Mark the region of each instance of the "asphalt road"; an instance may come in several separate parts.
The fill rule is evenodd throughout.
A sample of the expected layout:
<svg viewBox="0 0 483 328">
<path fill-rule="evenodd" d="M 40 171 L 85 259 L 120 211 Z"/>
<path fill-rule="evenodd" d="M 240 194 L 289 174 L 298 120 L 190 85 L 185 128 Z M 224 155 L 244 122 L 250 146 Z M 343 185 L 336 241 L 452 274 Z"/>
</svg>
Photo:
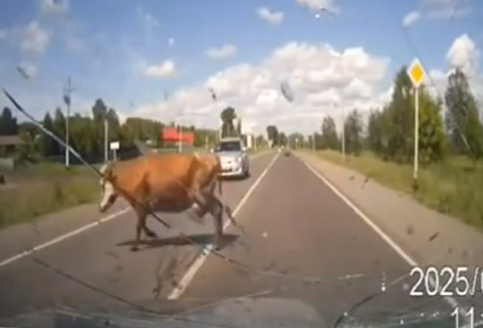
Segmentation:
<svg viewBox="0 0 483 328">
<path fill-rule="evenodd" d="M 237 213 L 237 220 L 246 230 L 241 237 L 235 227 L 228 227 L 227 233 L 231 242 L 220 253 L 236 262 L 230 263 L 218 257 L 210 255 L 180 297 L 193 305 L 231 298 L 262 294 L 266 296 L 301 299 L 320 311 L 323 318 L 330 321 L 362 299 L 380 290 L 384 284 L 388 287 L 385 292 L 358 310 L 367 318 L 376 311 L 392 313 L 425 304 L 427 308 L 448 308 L 442 300 L 419 299 L 409 298 L 407 288 L 413 284 L 407 280 L 392 286 L 387 285 L 392 281 L 409 273 L 409 265 L 297 158 L 280 156 L 272 163 L 275 154 L 271 153 L 252 160 L 251 166 L 252 176 L 244 181 L 228 181 L 224 188 L 224 198 L 234 209 L 249 190 L 253 191 Z M 199 245 L 180 245 L 175 232 L 166 230 L 152 219 L 148 224 L 161 236 L 160 240 L 146 244 L 143 250 L 135 253 L 129 252 L 129 242 L 134 236 L 134 219 L 132 213 L 126 213 L 118 218 L 68 239 L 35 254 L 0 268 L 0 318 L 32 310 L 59 305 L 75 307 L 90 304 L 112 305 L 117 302 L 109 294 L 135 302 L 157 297 L 166 298 L 187 271 L 200 249 Z M 166 220 L 201 244 L 209 242 L 213 231 L 211 219 L 207 218 L 203 226 L 177 215 L 165 215 Z M 251 188 L 270 164 L 273 163 L 255 188 Z M 51 265 L 49 269 L 35 261 L 36 258 Z M 63 276 L 54 272 L 61 269 Z"/>
</svg>

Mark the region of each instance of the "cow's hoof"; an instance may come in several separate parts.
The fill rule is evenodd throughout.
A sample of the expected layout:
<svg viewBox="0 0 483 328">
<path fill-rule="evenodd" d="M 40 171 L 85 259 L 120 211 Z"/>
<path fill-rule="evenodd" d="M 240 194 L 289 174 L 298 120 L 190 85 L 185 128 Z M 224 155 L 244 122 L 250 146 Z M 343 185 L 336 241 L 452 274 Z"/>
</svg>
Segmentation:
<svg viewBox="0 0 483 328">
<path fill-rule="evenodd" d="M 213 251 L 220 251 L 222 248 L 221 242 L 214 242 L 213 245 Z"/>
<path fill-rule="evenodd" d="M 148 230 L 147 232 L 146 230 L 146 235 L 150 238 L 156 238 L 158 237 L 156 233 L 154 231 L 150 230 Z"/>
</svg>

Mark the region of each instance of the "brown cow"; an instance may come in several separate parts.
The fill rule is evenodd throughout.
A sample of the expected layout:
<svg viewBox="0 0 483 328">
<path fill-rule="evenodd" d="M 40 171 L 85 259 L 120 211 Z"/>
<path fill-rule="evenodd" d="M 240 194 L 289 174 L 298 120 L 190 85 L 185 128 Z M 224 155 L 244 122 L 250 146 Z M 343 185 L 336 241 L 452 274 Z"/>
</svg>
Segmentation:
<svg viewBox="0 0 483 328">
<path fill-rule="evenodd" d="M 193 207 L 198 218 L 202 218 L 209 211 L 214 218 L 215 228 L 214 245 L 219 248 L 223 230 L 223 212 L 227 215 L 234 225 L 237 225 L 231 214 L 231 210 L 220 201 L 215 195 L 215 188 L 218 183 L 220 195 L 222 191 L 220 176 L 221 168 L 218 156 L 211 154 L 187 154 L 183 153 L 163 154 L 150 153 L 138 158 L 121 162 L 109 162 L 100 169 L 103 176 L 101 180 L 102 196 L 99 211 L 104 212 L 115 203 L 119 196 L 125 199 L 137 214 L 136 238 L 130 250 L 137 251 L 142 231 L 149 237 L 156 237 L 156 233 L 146 226 L 146 219 L 148 215 L 154 212 L 177 213 L 185 211 Z"/>
</svg>

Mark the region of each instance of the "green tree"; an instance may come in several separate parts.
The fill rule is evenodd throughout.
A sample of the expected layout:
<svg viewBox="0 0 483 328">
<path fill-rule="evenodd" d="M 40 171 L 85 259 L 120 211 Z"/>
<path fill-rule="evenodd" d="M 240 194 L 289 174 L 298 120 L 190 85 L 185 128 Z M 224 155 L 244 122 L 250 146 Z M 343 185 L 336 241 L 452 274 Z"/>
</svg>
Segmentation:
<svg viewBox="0 0 483 328">
<path fill-rule="evenodd" d="M 414 126 L 415 100 L 411 82 L 407 75 L 405 66 L 396 74 L 394 91 L 390 103 L 380 111 L 372 111 L 368 119 L 367 142 L 369 148 L 384 159 L 400 163 L 412 163 L 414 156 Z M 445 151 L 445 137 L 441 114 L 441 104 L 433 99 L 422 85 L 419 90 L 419 125 L 418 129 L 419 137 L 418 147 L 419 151 L 419 159 L 422 165 L 426 165 L 442 159 Z"/>
<path fill-rule="evenodd" d="M 266 127 L 267 137 L 268 139 L 271 144 L 271 147 L 278 145 L 278 137 L 279 133 L 277 127 L 274 125 L 269 125 Z"/>
<path fill-rule="evenodd" d="M 108 107 L 101 98 L 97 98 L 91 110 L 93 119 L 93 124 L 92 128 L 90 132 L 97 142 L 93 145 L 94 147 L 92 151 L 93 152 L 92 156 L 102 158 L 104 153 L 104 141 L 105 129 L 104 120 L 107 119 Z"/>
<path fill-rule="evenodd" d="M 236 131 L 236 132 L 238 136 L 242 136 L 242 125 L 241 118 L 238 118 L 237 122 Z"/>
<path fill-rule="evenodd" d="M 407 74 L 406 67 L 402 67 L 396 75 L 392 97 L 391 101 L 385 110 L 387 117 L 384 125 L 387 142 L 386 153 L 391 160 L 401 163 L 407 163 L 411 162 L 414 152 L 414 102 L 412 84 Z"/>
<path fill-rule="evenodd" d="M 62 140 L 65 141 L 66 131 L 66 119 L 60 107 L 57 107 L 54 114 L 53 124 L 53 128 L 52 132 L 58 137 Z M 56 155 L 63 154 L 65 148 L 56 142 L 53 145 L 52 155 Z"/>
<path fill-rule="evenodd" d="M 17 158 L 22 161 L 32 162 L 34 163 L 40 160 L 42 156 L 42 135 L 40 134 L 40 130 L 34 123 L 26 122 L 19 125 L 18 134 L 21 139 L 21 143 L 18 147 L 17 154 Z"/>
<path fill-rule="evenodd" d="M 287 136 L 284 132 L 280 132 L 278 135 L 278 142 L 280 146 L 286 146 L 288 141 L 288 137 Z"/>
<path fill-rule="evenodd" d="M 119 118 L 115 109 L 111 108 L 107 111 L 106 116 L 108 121 L 109 127 L 109 140 L 112 141 L 119 141 L 120 137 L 121 130 L 121 126 Z"/>
<path fill-rule="evenodd" d="M 301 133 L 296 132 L 291 134 L 287 137 L 288 141 L 288 144 L 295 149 L 299 148 L 304 147 L 305 142 L 304 137 Z"/>
<path fill-rule="evenodd" d="M 57 142 L 51 138 L 51 137 L 46 134 L 42 134 L 40 138 L 42 146 L 41 145 L 42 151 L 42 155 L 45 157 L 49 157 L 55 155 L 55 151 L 59 148 L 56 144 Z M 52 131 L 55 133 L 54 125 L 54 121 L 53 121 L 49 112 L 47 112 L 44 117 L 43 121 L 43 125 L 48 131 Z"/>
<path fill-rule="evenodd" d="M 456 69 L 448 78 L 448 86 L 445 93 L 445 103 L 447 108 L 446 121 L 446 125 L 450 138 L 450 142 L 453 150 L 461 154 L 469 154 L 475 161 L 483 156 L 483 128 L 478 116 L 478 110 L 476 101 L 470 89 L 466 76 L 462 70 Z"/>
<path fill-rule="evenodd" d="M 340 142 L 339 144 L 339 139 L 337 133 L 335 122 L 331 116 L 326 116 L 328 117 L 324 117 L 321 128 L 322 135 L 321 138 L 321 148 L 335 150 L 339 148 Z"/>
<path fill-rule="evenodd" d="M 423 165 L 427 165 L 439 161 L 443 158 L 445 151 L 445 136 L 443 122 L 441 114 L 441 103 L 434 100 L 425 89 L 424 87 L 421 87 L 419 91 L 419 126 L 418 130 L 419 136 L 418 140 L 419 154 L 419 160 Z"/>
<path fill-rule="evenodd" d="M 384 151 L 384 137 L 383 133 L 384 133 L 382 121 L 382 112 L 378 110 L 371 110 L 368 120 L 367 131 L 367 135 L 366 142 L 368 149 L 372 151 L 377 154 L 382 154 Z"/>
<path fill-rule="evenodd" d="M 14 116 L 12 112 L 9 107 L 4 107 L 0 116 L 0 135 L 17 135 L 18 133 L 18 127 L 17 120 Z"/>
<path fill-rule="evenodd" d="M 230 106 L 226 108 L 221 112 L 220 116 L 222 123 L 222 138 L 224 137 L 228 137 L 235 136 L 236 132 L 234 125 L 234 121 L 237 117 L 236 112 L 234 108 Z"/>
<path fill-rule="evenodd" d="M 348 116 L 344 122 L 345 140 L 345 148 L 347 153 L 350 154 L 359 155 L 362 149 L 362 137 L 363 127 L 362 118 L 360 114 L 356 108 Z"/>
<path fill-rule="evenodd" d="M 94 129 L 94 124 L 92 119 L 86 116 L 81 116 L 79 113 L 70 118 L 70 146 L 78 152 L 82 156 L 89 161 L 96 161 L 100 159 L 100 154 L 95 151 L 103 144 L 103 139 L 100 140 L 95 138 Z"/>
<path fill-rule="evenodd" d="M 257 147 L 260 147 L 266 145 L 266 141 L 263 135 L 259 134 L 261 135 L 256 136 L 255 139 L 255 143 Z"/>
</svg>

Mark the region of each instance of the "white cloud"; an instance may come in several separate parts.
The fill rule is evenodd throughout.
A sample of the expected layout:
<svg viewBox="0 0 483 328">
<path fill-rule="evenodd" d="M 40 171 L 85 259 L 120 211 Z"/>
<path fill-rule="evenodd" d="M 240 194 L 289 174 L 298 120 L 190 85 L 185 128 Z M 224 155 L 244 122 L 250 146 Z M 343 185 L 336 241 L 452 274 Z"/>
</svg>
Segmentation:
<svg viewBox="0 0 483 328">
<path fill-rule="evenodd" d="M 50 32 L 40 26 L 38 22 L 33 21 L 26 26 L 18 30 L 19 42 L 20 48 L 22 51 L 40 54 L 44 52 L 48 47 L 50 43 Z"/>
<path fill-rule="evenodd" d="M 175 43 L 175 39 L 172 37 L 171 36 L 168 40 L 168 45 L 171 47 L 173 47 Z"/>
<path fill-rule="evenodd" d="M 421 17 L 421 13 L 417 11 L 413 11 L 409 13 L 403 18 L 403 26 L 406 27 L 407 27 L 413 24 L 418 21 Z"/>
<path fill-rule="evenodd" d="M 284 17 L 284 13 L 280 11 L 276 12 L 269 9 L 265 7 L 260 7 L 262 8 L 258 8 L 257 13 L 258 16 L 264 20 L 272 24 L 278 24 L 282 22 Z"/>
<path fill-rule="evenodd" d="M 145 76 L 151 78 L 165 78 L 174 77 L 176 74 L 176 67 L 174 61 L 170 59 L 168 59 L 158 65 L 148 65 L 144 62 L 141 66 L 141 73 Z"/>
<path fill-rule="evenodd" d="M 17 27 L 13 27 L 8 29 L 0 30 L 0 39 L 9 41 L 13 43 L 19 47 L 21 51 L 28 53 L 40 54 L 44 53 L 50 44 L 51 35 L 51 31 L 44 28 L 36 21 L 32 21 L 24 26 Z"/>
<path fill-rule="evenodd" d="M 228 44 L 224 44 L 224 45 L 218 48 L 213 47 L 213 48 L 208 49 L 206 52 L 206 56 L 213 59 L 221 59 L 234 55 L 236 51 L 236 47 L 234 45 Z"/>
<path fill-rule="evenodd" d="M 63 15 L 69 11 L 69 0 L 41 0 L 40 2 L 40 6 L 42 13 L 49 14 Z"/>
<path fill-rule="evenodd" d="M 468 74 L 472 74 L 476 69 L 476 67 L 480 53 L 475 43 L 467 34 L 463 34 L 454 40 L 454 41 L 447 53 L 446 58 L 447 61 L 453 68 L 458 67 L 465 71 Z"/>
<path fill-rule="evenodd" d="M 355 105 L 363 111 L 382 104 L 380 94 L 382 90 L 380 84 L 386 76 L 388 59 L 371 55 L 361 48 L 351 48 L 339 51 L 328 45 L 315 46 L 310 44 L 292 42 L 273 51 L 271 55 L 256 65 L 245 63 L 235 65 L 208 77 L 204 83 L 177 91 L 166 102 L 162 100 L 158 103 L 141 105 L 135 110 L 135 114 L 146 116 L 169 122 L 176 117 L 201 117 L 205 126 L 216 127 L 219 123 L 220 110 L 229 105 L 234 106 L 244 122 L 249 122 L 251 128 L 258 133 L 263 132 L 268 122 L 278 124 L 281 130 L 294 131 L 304 123 L 311 129 L 319 128 L 323 114 L 330 114 L 337 118 L 341 108 L 352 109 Z M 294 103 L 290 104 L 280 95 L 279 86 L 281 80 L 288 80 L 295 94 Z M 216 93 L 218 101 L 214 102 L 209 91 L 211 87 Z M 336 113 L 333 108 L 339 108 Z M 335 107 L 334 102 L 340 105 Z"/>
</svg>

